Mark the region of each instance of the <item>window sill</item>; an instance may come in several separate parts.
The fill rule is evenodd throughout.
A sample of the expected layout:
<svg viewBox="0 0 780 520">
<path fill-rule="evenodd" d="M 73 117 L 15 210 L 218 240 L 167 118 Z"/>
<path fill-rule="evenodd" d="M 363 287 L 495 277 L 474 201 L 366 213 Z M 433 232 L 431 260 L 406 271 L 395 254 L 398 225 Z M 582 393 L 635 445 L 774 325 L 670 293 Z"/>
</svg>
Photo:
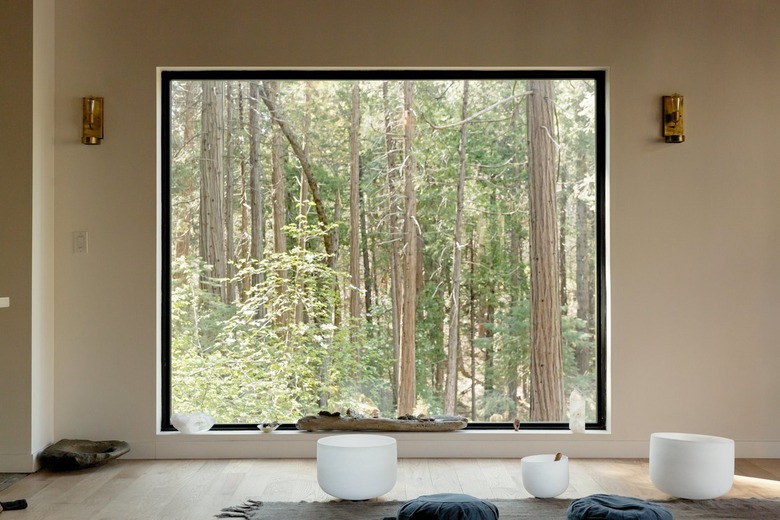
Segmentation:
<svg viewBox="0 0 780 520">
<path fill-rule="evenodd" d="M 567 430 L 531 431 L 478 431 L 436 432 L 425 433 L 415 432 L 369 432 L 373 434 L 390 435 L 398 440 L 398 458 L 519 458 L 530 454 L 562 452 L 573 457 L 608 456 L 615 448 L 608 432 L 600 430 L 576 435 Z M 185 434 L 178 432 L 158 432 L 154 448 L 154 458 L 162 459 L 205 458 L 235 458 L 240 459 L 263 458 L 316 458 L 317 440 L 327 436 L 360 432 L 334 431 L 313 432 L 295 431 L 279 431 L 268 433 L 245 431 L 212 431 L 199 434 Z M 627 456 L 627 451 L 621 448 L 615 456 Z M 646 447 L 640 447 L 640 451 L 646 451 Z"/>
</svg>

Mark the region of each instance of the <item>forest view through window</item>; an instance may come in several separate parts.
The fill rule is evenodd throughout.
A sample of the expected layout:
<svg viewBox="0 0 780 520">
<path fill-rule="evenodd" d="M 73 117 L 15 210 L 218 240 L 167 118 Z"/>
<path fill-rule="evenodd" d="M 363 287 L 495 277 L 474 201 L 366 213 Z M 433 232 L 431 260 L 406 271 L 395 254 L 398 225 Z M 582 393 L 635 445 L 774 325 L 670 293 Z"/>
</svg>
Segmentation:
<svg viewBox="0 0 780 520">
<path fill-rule="evenodd" d="M 604 360 L 604 73 L 600 71 L 328 71 L 164 71 L 162 103 L 163 205 L 163 428 L 170 413 L 207 412 L 222 425 L 251 425 L 272 420 L 287 424 L 324 410 L 388 417 L 413 414 L 465 416 L 476 427 L 566 424 L 571 392 L 582 395 L 590 427 L 604 426 Z"/>
</svg>

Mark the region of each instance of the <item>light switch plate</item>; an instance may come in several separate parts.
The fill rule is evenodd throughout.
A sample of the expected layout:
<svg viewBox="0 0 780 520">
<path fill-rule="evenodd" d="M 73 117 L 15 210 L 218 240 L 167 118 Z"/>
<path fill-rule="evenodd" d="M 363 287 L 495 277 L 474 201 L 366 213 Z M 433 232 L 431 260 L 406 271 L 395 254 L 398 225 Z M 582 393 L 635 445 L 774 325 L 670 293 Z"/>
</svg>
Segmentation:
<svg viewBox="0 0 780 520">
<path fill-rule="evenodd" d="M 73 252 L 83 254 L 88 253 L 88 233 L 85 231 L 73 231 Z"/>
<path fill-rule="evenodd" d="M 8 297 L 0 297 L 0 308 L 9 307 L 10 305 L 10 298 Z"/>
</svg>

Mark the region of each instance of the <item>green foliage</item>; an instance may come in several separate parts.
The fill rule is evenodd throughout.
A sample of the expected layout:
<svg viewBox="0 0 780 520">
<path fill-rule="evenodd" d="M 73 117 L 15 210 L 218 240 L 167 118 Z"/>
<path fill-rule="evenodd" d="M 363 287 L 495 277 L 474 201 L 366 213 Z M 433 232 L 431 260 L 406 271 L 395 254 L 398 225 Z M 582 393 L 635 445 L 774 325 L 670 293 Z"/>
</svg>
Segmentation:
<svg viewBox="0 0 780 520">
<path fill-rule="evenodd" d="M 200 82 L 180 81 L 172 89 L 171 173 L 171 352 L 173 411 L 206 411 L 223 423 L 249 423 L 272 419 L 288 423 L 320 409 L 378 410 L 387 417 L 395 414 L 393 331 L 389 243 L 397 230 L 390 230 L 389 208 L 395 207 L 402 227 L 404 200 L 399 171 L 403 162 L 401 81 L 388 81 L 389 136 L 396 170 L 388 172 L 382 81 L 361 81 L 360 150 L 362 209 L 366 217 L 364 244 L 369 261 L 370 313 L 354 319 L 348 316 L 349 276 L 349 142 L 352 81 L 281 81 L 279 102 L 291 127 L 304 143 L 331 228 L 323 230 L 313 206 L 305 217 L 299 217 L 301 165 L 285 142 L 284 163 L 287 251 L 271 253 L 270 141 L 274 123 L 262 102 L 258 106 L 262 200 L 265 206 L 265 250 L 262 260 L 252 259 L 247 247 L 252 231 L 249 221 L 249 81 L 229 82 L 234 96 L 234 145 L 232 221 L 223 223 L 234 231 L 232 280 L 209 279 L 210 268 L 198 259 Z M 459 328 L 461 363 L 458 385 L 458 410 L 478 421 L 526 419 L 529 401 L 529 252 L 528 180 L 524 97 L 510 98 L 526 88 L 522 80 L 475 81 L 469 83 L 469 114 L 494 106 L 468 123 L 464 224 L 460 246 L 463 260 Z M 417 218 L 423 254 L 416 313 L 416 392 L 421 408 L 433 414 L 443 411 L 443 381 L 450 316 L 460 127 L 438 128 L 462 121 L 462 80 L 415 81 Z M 586 397 L 589 415 L 595 413 L 596 386 L 593 317 L 578 320 L 573 302 L 577 288 L 575 244 L 580 233 L 590 238 L 586 266 L 595 270 L 595 118 L 592 81 L 562 80 L 555 82 L 557 128 L 549 130 L 558 147 L 557 164 L 561 177 L 559 210 L 568 216 L 561 231 L 567 256 L 565 267 L 569 306 L 561 312 L 566 396 L 575 387 Z M 335 258 L 326 258 L 322 238 L 326 232 L 340 236 Z M 224 303 L 211 288 L 230 282 L 234 290 Z M 574 218 L 578 200 L 588 206 L 585 222 Z M 587 351 L 588 367 L 579 366 Z M 471 402 L 471 386 L 475 387 L 476 403 Z M 297 238 L 306 237 L 303 249 Z"/>
</svg>

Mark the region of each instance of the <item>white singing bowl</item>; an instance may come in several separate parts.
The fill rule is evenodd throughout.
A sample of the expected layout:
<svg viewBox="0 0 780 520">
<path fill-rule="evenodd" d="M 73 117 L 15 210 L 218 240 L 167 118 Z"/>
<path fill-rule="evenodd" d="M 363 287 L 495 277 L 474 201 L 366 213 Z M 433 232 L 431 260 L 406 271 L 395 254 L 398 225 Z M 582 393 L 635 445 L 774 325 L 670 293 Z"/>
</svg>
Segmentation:
<svg viewBox="0 0 780 520">
<path fill-rule="evenodd" d="M 319 439 L 317 443 L 317 481 L 322 490 L 335 497 L 347 500 L 364 500 L 378 497 L 390 491 L 395 485 L 397 477 L 397 447 L 395 438 L 381 435 L 356 434 L 330 436 Z"/>
<path fill-rule="evenodd" d="M 521 468 L 523 487 L 533 496 L 539 498 L 551 498 L 559 495 L 568 489 L 569 482 L 569 471 L 568 456 L 563 456 L 557 461 L 555 460 L 556 454 L 540 454 L 521 458 Z"/>
<path fill-rule="evenodd" d="M 652 434 L 650 439 L 649 460 L 650 479 L 657 489 L 672 496 L 686 499 L 699 500 L 717 498 L 727 493 L 733 485 L 735 449 L 733 440 L 721 437 L 695 434 L 662 432 Z"/>
</svg>

